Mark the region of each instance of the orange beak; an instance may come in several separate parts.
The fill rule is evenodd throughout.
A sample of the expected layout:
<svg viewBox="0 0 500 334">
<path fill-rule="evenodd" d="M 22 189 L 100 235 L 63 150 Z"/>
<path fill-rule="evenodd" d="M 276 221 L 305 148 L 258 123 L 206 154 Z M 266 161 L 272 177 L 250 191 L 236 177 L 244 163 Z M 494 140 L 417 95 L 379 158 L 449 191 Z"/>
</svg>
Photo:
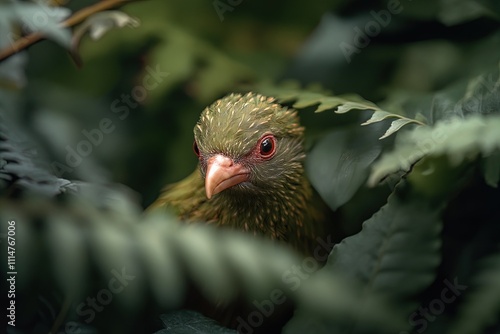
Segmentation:
<svg viewBox="0 0 500 334">
<path fill-rule="evenodd" d="M 233 160 L 223 155 L 218 154 L 208 159 L 205 183 L 206 196 L 209 200 L 214 195 L 243 182 L 248 181 L 249 177 L 249 170 L 241 164 L 234 163 Z"/>
</svg>

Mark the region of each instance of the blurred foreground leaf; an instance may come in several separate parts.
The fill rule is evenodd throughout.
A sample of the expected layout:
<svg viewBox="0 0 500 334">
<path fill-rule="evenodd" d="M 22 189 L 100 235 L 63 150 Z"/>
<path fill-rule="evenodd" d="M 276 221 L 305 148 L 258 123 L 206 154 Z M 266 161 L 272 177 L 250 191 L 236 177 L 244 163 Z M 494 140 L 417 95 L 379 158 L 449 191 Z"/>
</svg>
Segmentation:
<svg viewBox="0 0 500 334">
<path fill-rule="evenodd" d="M 373 186 L 390 174 L 400 170 L 408 171 L 415 162 L 426 156 L 447 156 L 452 165 L 456 166 L 466 159 L 473 159 L 478 156 L 486 157 L 500 149 L 500 116 L 492 115 L 487 117 L 477 116 L 471 116 L 467 118 L 456 118 L 439 122 L 434 127 L 418 127 L 402 134 L 396 139 L 395 146 L 393 151 L 382 155 L 380 159 L 374 164 L 368 183 Z"/>
</svg>

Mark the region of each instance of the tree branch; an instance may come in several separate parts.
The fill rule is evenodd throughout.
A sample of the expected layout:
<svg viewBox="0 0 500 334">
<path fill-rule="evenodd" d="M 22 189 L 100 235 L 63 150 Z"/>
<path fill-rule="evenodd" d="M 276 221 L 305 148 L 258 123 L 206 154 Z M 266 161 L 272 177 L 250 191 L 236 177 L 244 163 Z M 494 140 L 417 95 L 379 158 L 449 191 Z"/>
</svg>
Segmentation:
<svg viewBox="0 0 500 334">
<path fill-rule="evenodd" d="M 61 23 L 61 27 L 68 28 L 66 27 L 71 27 L 80 23 L 93 14 L 113 8 L 128 3 L 135 1 L 133 0 L 105 0 L 80 10 Z M 45 36 L 41 32 L 36 32 L 30 34 L 15 41 L 11 46 L 0 51 L 0 63 L 13 55 L 40 41 L 45 39 Z"/>
</svg>

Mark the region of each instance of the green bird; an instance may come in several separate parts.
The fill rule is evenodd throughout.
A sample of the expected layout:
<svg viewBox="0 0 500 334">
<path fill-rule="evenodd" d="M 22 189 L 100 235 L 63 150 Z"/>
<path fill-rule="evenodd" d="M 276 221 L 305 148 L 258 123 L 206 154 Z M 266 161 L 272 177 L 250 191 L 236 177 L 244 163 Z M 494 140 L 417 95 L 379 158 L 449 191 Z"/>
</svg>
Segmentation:
<svg viewBox="0 0 500 334">
<path fill-rule="evenodd" d="M 221 99 L 204 109 L 194 129 L 194 151 L 199 160 L 199 166 L 193 173 L 180 182 L 167 186 L 159 198 L 151 205 L 150 209 L 166 208 L 177 213 L 181 220 L 188 222 L 204 222 L 268 237 L 288 244 L 304 254 L 312 254 L 315 244 L 315 238 L 322 233 L 324 205 L 315 193 L 305 175 L 304 166 L 305 154 L 303 145 L 304 129 L 301 125 L 296 111 L 280 105 L 273 98 L 253 93 L 231 94 Z"/>
<path fill-rule="evenodd" d="M 243 94 L 230 94 L 204 109 L 194 129 L 194 140 L 193 149 L 199 160 L 198 168 L 184 180 L 166 187 L 160 197 L 148 209 L 166 209 L 177 214 L 185 222 L 203 222 L 266 237 L 291 246 L 304 255 L 313 255 L 318 243 L 315 239 L 324 236 L 325 205 L 313 190 L 305 174 L 304 129 L 301 125 L 296 111 L 280 105 L 273 98 L 253 93 Z M 194 308 L 215 319 L 225 326 L 235 328 L 239 326 L 238 318 L 245 318 L 255 310 L 255 306 L 243 300 L 235 301 L 230 305 L 214 307 L 201 296 L 194 294 Z M 265 333 L 278 332 L 293 312 L 293 306 L 288 300 L 267 319 L 255 332 Z"/>
</svg>

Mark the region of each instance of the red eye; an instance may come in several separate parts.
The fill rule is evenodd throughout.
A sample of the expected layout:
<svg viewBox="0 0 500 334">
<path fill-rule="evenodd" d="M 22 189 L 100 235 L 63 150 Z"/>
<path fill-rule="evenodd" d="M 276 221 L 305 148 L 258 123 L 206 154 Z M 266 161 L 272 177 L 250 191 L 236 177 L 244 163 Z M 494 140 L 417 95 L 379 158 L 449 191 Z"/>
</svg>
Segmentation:
<svg viewBox="0 0 500 334">
<path fill-rule="evenodd" d="M 270 158 L 275 154 L 276 148 L 276 140 L 274 136 L 272 135 L 265 135 L 260 141 L 260 156 L 265 159 L 269 159 Z"/>
<path fill-rule="evenodd" d="M 199 157 L 200 157 L 200 152 L 197 144 L 195 140 L 193 143 L 193 150 L 195 154 Z"/>
</svg>

